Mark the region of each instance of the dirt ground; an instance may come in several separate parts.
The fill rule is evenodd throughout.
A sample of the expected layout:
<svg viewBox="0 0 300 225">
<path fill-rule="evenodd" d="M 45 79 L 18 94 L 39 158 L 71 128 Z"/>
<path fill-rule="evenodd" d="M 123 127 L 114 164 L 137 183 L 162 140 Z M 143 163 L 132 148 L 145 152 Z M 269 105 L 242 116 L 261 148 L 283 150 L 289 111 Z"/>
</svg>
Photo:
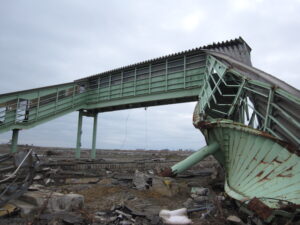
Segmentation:
<svg viewBox="0 0 300 225">
<path fill-rule="evenodd" d="M 157 175 L 162 168 L 158 168 L 168 162 L 172 165 L 190 155 L 192 151 L 151 151 L 137 150 L 133 151 L 111 150 L 97 150 L 96 165 L 84 165 L 92 162 L 89 159 L 90 150 L 82 150 L 82 161 L 73 161 L 74 149 L 47 148 L 32 146 L 19 146 L 19 150 L 32 148 L 42 163 L 47 163 L 47 168 L 42 169 L 36 174 L 42 178 L 35 179 L 33 184 L 40 184 L 44 190 L 66 194 L 75 193 L 84 196 L 84 204 L 82 208 L 61 216 L 68 216 L 65 220 L 60 216 L 56 217 L 44 214 L 42 209 L 37 214 L 24 217 L 17 213 L 0 218 L 0 224 L 24 224 L 28 225 L 49 224 L 55 225 L 64 224 L 134 224 L 138 225 L 157 224 L 164 224 L 158 216 L 161 209 L 172 210 L 183 208 L 196 211 L 188 214 L 194 225 L 231 224 L 263 225 L 261 221 L 255 222 L 255 218 L 241 212 L 235 201 L 224 193 L 224 172 L 216 160 L 212 157 L 207 158 L 190 169 L 174 178 L 163 178 Z M 140 190 L 136 182 L 137 172 L 145 175 L 149 184 Z M 61 166 L 51 167 L 51 163 L 79 163 L 79 167 L 65 167 Z M 0 153 L 5 153 L 9 151 L 9 145 L 0 145 Z M 207 190 L 206 194 L 197 195 L 192 193 L 197 188 L 201 190 Z M 298 224 L 289 220 L 278 221 L 274 224 Z M 78 217 L 77 223 L 73 218 Z M 102 163 L 106 164 L 104 168 Z"/>
</svg>

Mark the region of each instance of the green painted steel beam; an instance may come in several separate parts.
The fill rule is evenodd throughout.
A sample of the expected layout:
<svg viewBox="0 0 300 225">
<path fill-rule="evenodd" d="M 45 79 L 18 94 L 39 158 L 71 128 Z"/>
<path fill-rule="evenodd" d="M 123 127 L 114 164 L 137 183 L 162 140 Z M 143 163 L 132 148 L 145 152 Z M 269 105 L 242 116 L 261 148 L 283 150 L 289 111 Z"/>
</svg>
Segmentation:
<svg viewBox="0 0 300 225">
<path fill-rule="evenodd" d="M 265 117 L 263 128 L 263 132 L 264 130 L 265 132 L 270 125 L 270 121 L 269 116 L 273 115 L 272 114 L 272 106 L 271 102 L 272 103 L 274 99 L 274 90 L 272 89 L 269 90 L 269 95 L 267 105 Z"/>
<path fill-rule="evenodd" d="M 12 135 L 11 146 L 11 153 L 15 153 L 17 152 L 18 140 L 19 133 L 19 129 L 13 129 Z"/>
<path fill-rule="evenodd" d="M 92 146 L 91 155 L 91 159 L 96 159 L 96 148 L 97 132 L 97 127 L 98 117 L 98 113 L 95 113 L 93 117 L 93 133 Z"/>
<path fill-rule="evenodd" d="M 96 77 L 94 81 L 87 79 L 70 83 L 6 94 L 0 96 L 0 115 L 4 118 L 0 118 L 0 133 L 15 129 L 28 129 L 69 113 L 81 109 L 89 109 L 107 107 L 112 107 L 117 105 L 132 104 L 138 104 L 142 102 L 157 101 L 161 100 L 197 96 L 199 90 L 203 82 L 205 66 L 194 67 L 196 61 L 190 62 L 190 56 L 183 55 L 181 64 L 173 66 L 174 62 L 166 60 L 160 65 L 148 63 L 147 72 L 142 74 L 141 80 L 141 68 L 135 66 L 131 81 L 128 77 L 127 71 L 121 71 L 119 82 L 114 78 L 117 74 L 107 74 L 107 83 L 105 83 L 105 77 L 101 76 Z M 205 59 L 204 52 L 197 56 L 199 61 Z M 21 108 L 26 106 L 26 122 L 24 119 L 25 110 Z M 161 65 L 163 66 L 162 72 L 159 70 Z M 195 99 L 187 100 L 187 102 Z"/>
<path fill-rule="evenodd" d="M 83 115 L 83 111 L 81 110 L 79 110 L 78 117 L 78 121 L 77 136 L 76 147 L 75 154 L 75 158 L 79 159 L 80 157 L 81 140 L 82 132 L 82 127 Z"/>
<path fill-rule="evenodd" d="M 133 96 L 126 98 L 113 99 L 94 104 L 88 104 L 83 107 L 86 109 L 93 109 L 97 108 L 98 109 L 122 105 L 126 105 L 145 102 L 151 102 L 163 100 L 192 97 L 197 97 L 199 93 L 200 87 L 195 87 L 197 88 L 183 90 L 173 91 L 164 92 L 155 94 L 139 96 Z M 153 106 L 157 105 L 157 103 L 153 104 Z"/>
</svg>

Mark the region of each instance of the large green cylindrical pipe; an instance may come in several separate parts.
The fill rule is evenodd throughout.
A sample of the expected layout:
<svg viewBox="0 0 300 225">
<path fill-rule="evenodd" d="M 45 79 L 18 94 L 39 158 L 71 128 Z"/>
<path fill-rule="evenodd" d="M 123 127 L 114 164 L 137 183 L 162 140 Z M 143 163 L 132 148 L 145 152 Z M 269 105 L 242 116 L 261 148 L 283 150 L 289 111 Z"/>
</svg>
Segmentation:
<svg viewBox="0 0 300 225">
<path fill-rule="evenodd" d="M 171 167 L 172 173 L 174 175 L 175 175 L 184 171 L 188 169 L 209 155 L 213 154 L 215 152 L 219 149 L 219 144 L 216 142 L 214 142 L 209 145 L 202 148 L 185 159 L 183 160 Z"/>
</svg>

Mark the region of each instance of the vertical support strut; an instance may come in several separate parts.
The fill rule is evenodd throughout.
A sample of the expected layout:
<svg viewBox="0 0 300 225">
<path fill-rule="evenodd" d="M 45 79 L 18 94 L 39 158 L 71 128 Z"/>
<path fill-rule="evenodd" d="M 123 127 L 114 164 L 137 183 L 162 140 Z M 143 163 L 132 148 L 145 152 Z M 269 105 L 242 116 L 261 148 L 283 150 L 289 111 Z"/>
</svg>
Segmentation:
<svg viewBox="0 0 300 225">
<path fill-rule="evenodd" d="M 76 150 L 75 154 L 75 158 L 79 159 L 80 157 L 80 151 L 81 143 L 82 127 L 83 111 L 81 110 L 79 110 L 78 124 L 77 137 Z"/>
<path fill-rule="evenodd" d="M 274 89 L 272 89 L 274 88 L 270 89 L 268 99 L 267 105 L 265 118 L 264 121 L 263 131 L 266 131 L 270 124 L 270 116 L 272 113 L 272 106 L 271 102 L 272 104 L 274 97 Z"/>
<path fill-rule="evenodd" d="M 13 153 L 17 152 L 18 138 L 19 133 L 19 129 L 13 129 L 12 139 L 11 146 L 11 153 Z"/>
<path fill-rule="evenodd" d="M 97 129 L 98 113 L 96 113 L 94 114 L 93 129 L 93 135 L 92 144 L 91 159 L 95 159 L 96 157 L 96 145 Z"/>
</svg>

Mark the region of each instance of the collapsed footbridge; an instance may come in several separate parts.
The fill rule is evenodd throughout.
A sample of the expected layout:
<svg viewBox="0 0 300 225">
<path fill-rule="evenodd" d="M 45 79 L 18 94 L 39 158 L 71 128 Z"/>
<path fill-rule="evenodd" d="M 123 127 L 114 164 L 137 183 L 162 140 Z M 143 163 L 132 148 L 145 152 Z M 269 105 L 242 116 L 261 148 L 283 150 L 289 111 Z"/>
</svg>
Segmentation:
<svg viewBox="0 0 300 225">
<path fill-rule="evenodd" d="M 195 108 L 193 120 L 195 127 L 200 129 L 207 141 L 207 146 L 203 149 L 166 171 L 170 175 L 176 175 L 208 155 L 213 154 L 224 167 L 226 172 L 226 181 L 225 188 L 227 193 L 234 198 L 243 201 L 247 201 L 256 197 L 261 197 L 262 202 L 272 208 L 279 208 L 282 201 L 300 205 L 300 165 L 299 161 L 300 151 L 300 91 L 271 75 L 259 70 L 252 66 L 250 57 L 251 47 L 241 38 L 217 43 L 135 64 L 87 77 L 68 83 L 0 95 L 0 132 L 6 132 L 12 130 L 12 152 L 17 151 L 17 142 L 19 131 L 23 129 L 28 129 L 74 111 L 79 111 L 76 151 L 75 157 L 80 158 L 82 116 L 94 116 L 93 139 L 91 157 L 95 158 L 97 123 L 97 115 L 102 112 L 141 107 L 170 104 L 193 101 L 198 102 Z M 271 193 L 266 187 L 273 187 Z M 262 195 L 269 198 L 262 199 Z"/>
</svg>

